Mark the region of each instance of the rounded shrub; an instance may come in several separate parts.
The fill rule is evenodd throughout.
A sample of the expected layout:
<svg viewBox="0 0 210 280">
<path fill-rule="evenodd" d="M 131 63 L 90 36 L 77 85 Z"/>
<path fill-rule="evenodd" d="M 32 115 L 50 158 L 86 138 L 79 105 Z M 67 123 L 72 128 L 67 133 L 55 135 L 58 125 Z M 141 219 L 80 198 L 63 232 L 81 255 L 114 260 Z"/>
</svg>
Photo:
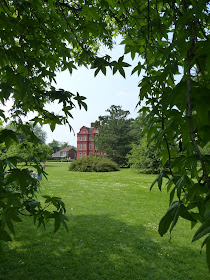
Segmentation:
<svg viewBox="0 0 210 280">
<path fill-rule="evenodd" d="M 89 156 L 79 159 L 78 159 L 71 163 L 69 167 L 69 171 L 92 172 L 104 172 L 119 171 L 119 168 L 117 164 L 109 159 L 105 157 L 89 155 Z"/>
</svg>

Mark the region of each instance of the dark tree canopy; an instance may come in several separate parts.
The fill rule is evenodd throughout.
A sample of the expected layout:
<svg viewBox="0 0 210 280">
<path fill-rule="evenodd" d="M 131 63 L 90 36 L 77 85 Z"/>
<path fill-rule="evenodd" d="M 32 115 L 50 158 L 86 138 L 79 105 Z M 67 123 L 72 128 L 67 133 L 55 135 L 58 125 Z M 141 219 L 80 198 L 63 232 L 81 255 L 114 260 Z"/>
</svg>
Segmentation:
<svg viewBox="0 0 210 280">
<path fill-rule="evenodd" d="M 47 144 L 53 149 L 53 151 L 54 153 L 60 150 L 61 148 L 61 143 L 58 141 L 54 139 L 53 140 L 53 141 Z"/>
<path fill-rule="evenodd" d="M 114 161 L 121 166 L 127 166 L 127 159 L 126 155 L 131 149 L 131 143 L 133 140 L 133 136 L 131 132 L 133 124 L 133 119 L 129 119 L 128 117 L 130 113 L 129 111 L 125 111 L 119 106 L 112 105 L 109 109 L 106 110 L 109 114 L 105 116 L 100 116 L 98 121 L 95 122 L 95 124 L 99 129 L 99 134 L 96 136 L 95 141 L 96 149 L 99 151 L 104 151 L 108 157 L 109 157 Z"/>
</svg>

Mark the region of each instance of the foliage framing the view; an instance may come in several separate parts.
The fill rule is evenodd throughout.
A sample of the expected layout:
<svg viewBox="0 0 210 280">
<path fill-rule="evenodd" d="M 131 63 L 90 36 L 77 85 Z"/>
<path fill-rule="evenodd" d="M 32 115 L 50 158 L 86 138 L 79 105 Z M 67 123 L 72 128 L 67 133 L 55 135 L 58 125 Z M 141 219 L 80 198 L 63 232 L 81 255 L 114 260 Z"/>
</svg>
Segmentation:
<svg viewBox="0 0 210 280">
<path fill-rule="evenodd" d="M 45 102 L 57 100 L 65 105 L 63 110 L 66 115 L 71 115 L 69 110 L 74 106 L 72 99 L 78 101 L 80 107 L 85 105 L 82 97 L 62 90 L 58 91 L 50 85 L 55 77 L 55 71 L 67 69 L 71 72 L 75 67 L 75 63 L 95 68 L 95 76 L 100 71 L 106 75 L 106 67 L 111 67 L 114 74 L 118 71 L 125 77 L 124 67 L 130 66 L 121 57 L 116 61 L 110 61 L 110 56 L 96 57 L 94 53 L 98 48 L 100 42 L 112 48 L 113 34 L 121 34 L 123 38 L 122 43 L 125 47 L 125 54 L 131 54 L 131 58 L 142 57 L 131 72 L 144 75 L 139 84 L 140 90 L 140 104 L 144 99 L 146 103 L 141 110 L 147 115 L 145 132 L 150 140 L 155 140 L 160 151 L 163 166 L 167 161 L 170 167 L 170 176 L 162 173 L 156 180 L 160 189 L 162 185 L 162 177 L 168 177 L 167 187 L 170 192 L 170 206 L 166 214 L 161 220 L 159 227 L 159 232 L 162 236 L 168 231 L 172 231 L 180 216 L 190 221 L 193 226 L 200 222 L 200 226 L 193 237 L 193 241 L 204 238 L 203 244 L 206 248 L 208 264 L 210 268 L 210 181 L 209 174 L 210 170 L 209 155 L 201 152 L 209 142 L 210 133 L 209 118 L 210 103 L 209 92 L 209 67 L 210 63 L 209 46 L 209 6 L 207 0 L 178 0 L 159 1 L 153 0 L 144 1 L 106 0 L 86 1 L 81 0 L 68 2 L 52 0 L 46 1 L 4 1 L 0 3 L 1 53 L 0 67 L 1 89 L 0 101 L 4 104 L 11 94 L 14 98 L 13 117 L 18 119 L 20 114 L 25 115 L 29 110 L 38 112 L 38 116 L 34 118 L 35 122 L 45 123 L 49 122 L 53 130 L 56 123 L 66 122 L 66 118 L 62 116 L 55 116 L 44 108 Z M 179 144 L 180 154 L 171 154 L 170 145 Z M 7 131 L 3 139 L 9 146 L 9 135 Z M 0 111 L 1 118 L 5 119 L 4 111 Z"/>
<path fill-rule="evenodd" d="M 208 144 L 210 135 L 210 103 L 209 64 L 210 60 L 209 51 L 209 10 L 208 1 L 184 1 L 138 1 L 139 5 L 134 1 L 120 1 L 118 12 L 122 14 L 118 21 L 123 30 L 122 34 L 124 38 L 122 42 L 125 46 L 125 53 L 130 53 L 133 58 L 138 54 L 144 59 L 133 69 L 132 73 L 144 71 L 143 79 L 139 82 L 140 92 L 139 106 L 144 99 L 146 103 L 141 110 L 146 116 L 144 133 L 148 134 L 148 140 L 155 140 L 163 164 L 169 164 L 170 174 L 161 173 L 152 186 L 157 182 L 161 191 L 163 177 L 168 178 L 167 188 L 170 193 L 170 206 L 167 212 L 161 220 L 159 226 L 159 232 L 162 237 L 167 231 L 171 233 L 180 216 L 190 221 L 192 226 L 200 222 L 200 226 L 193 237 L 193 241 L 205 237 L 202 246 L 206 245 L 207 260 L 210 269 L 210 180 L 209 176 L 210 168 L 210 155 L 201 153 L 201 149 Z M 175 154 L 169 147 L 174 144 L 179 144 L 180 152 Z"/>
<path fill-rule="evenodd" d="M 97 13 L 97 19 L 93 19 L 96 11 L 92 4 L 88 7 L 83 1 L 69 2 L 52 0 L 46 1 L 29 0 L 11 1 L 5 0 L 0 2 L 0 105 L 0 118 L 1 124 L 9 120 L 14 122 L 16 128 L 15 132 L 10 129 L 1 129 L 0 134 L 0 147 L 9 149 L 17 141 L 23 132 L 26 136 L 28 141 L 35 144 L 40 143 L 30 126 L 31 122 L 24 124 L 23 119 L 28 113 L 32 112 L 36 115 L 31 120 L 34 126 L 38 123 L 42 125 L 49 124 L 52 131 L 57 124 L 67 124 L 71 128 L 68 117 L 72 118 L 71 110 L 77 105 L 81 108 L 88 109 L 84 97 L 65 90 L 54 87 L 52 83 L 56 83 L 56 71 L 62 71 L 67 70 L 71 73 L 79 65 L 99 67 L 104 74 L 109 63 L 105 61 L 111 57 L 100 58 L 96 56 L 100 41 L 107 46 L 112 48 L 112 37 L 114 28 L 109 19 L 108 13 Z M 22 158 L 16 156 L 9 156 L 0 161 L 0 240 L 6 241 L 11 240 L 9 232 L 15 233 L 13 222 L 20 221 L 20 215 L 34 217 L 34 221 L 38 221 L 38 225 L 43 224 L 51 218 L 55 221 L 54 226 L 56 232 L 62 223 L 66 228 L 65 205 L 59 198 L 47 197 L 45 205 L 41 205 L 35 195 L 38 185 L 38 181 L 31 177 L 28 170 L 19 168 L 16 163 Z M 61 115 L 48 111 L 46 105 L 50 102 L 56 102 L 62 105 Z M 32 161 L 39 174 L 44 171 L 34 155 Z M 55 211 L 49 212 L 45 209 L 50 205 L 55 205 Z M 6 105 L 9 100 L 13 102 L 8 114 Z M 102 11 L 110 5 L 105 1 Z M 121 60 L 121 72 L 125 65 Z M 100 21 L 100 28 L 95 24 Z M 100 39 L 95 41 L 95 35 Z"/>
<path fill-rule="evenodd" d="M 9 150 L 15 143 L 19 143 L 19 138 L 23 132 L 27 137 L 29 145 L 40 143 L 39 139 L 36 137 L 31 128 L 30 123 L 24 125 L 22 118 L 30 112 L 37 113 L 33 120 L 34 127 L 36 123 L 45 124 L 49 124 L 53 131 L 57 124 L 67 124 L 71 127 L 67 117 L 72 117 L 71 111 L 75 106 L 75 102 L 82 108 L 88 109 L 85 103 L 85 97 L 61 89 L 57 90 L 52 84 L 55 79 L 55 71 L 68 69 L 70 74 L 75 67 L 75 61 L 79 63 L 80 58 L 86 53 L 79 45 L 76 39 L 72 39 L 71 35 L 78 26 L 76 17 L 74 28 L 71 20 L 72 31 L 70 30 L 68 21 L 69 11 L 62 2 L 54 6 L 52 1 L 24 1 L 1 1 L 0 6 L 0 99 L 1 106 L 0 111 L 0 117 L 1 125 L 4 121 L 13 120 L 17 129 L 15 132 L 10 129 L 1 129 L 0 136 L 1 151 L 4 153 L 4 147 Z M 15 234 L 14 222 L 20 222 L 22 215 L 34 218 L 34 222 L 38 221 L 38 226 L 43 225 L 50 219 L 54 220 L 54 231 L 57 231 L 62 223 L 66 229 L 65 204 L 57 197 L 45 196 L 45 203 L 43 205 L 37 200 L 36 193 L 40 183 L 36 179 L 31 177 L 29 170 L 19 168 L 17 164 L 21 157 L 14 155 L 8 155 L 0 160 L 0 240 L 8 241 L 12 239 L 9 232 Z M 49 102 L 57 101 L 63 105 L 62 114 L 58 115 L 48 111 L 45 106 Z M 43 172 L 45 174 L 33 152 L 31 159 L 39 174 Z M 12 98 L 13 104 L 8 115 L 4 106 Z M 55 211 L 47 211 L 48 205 L 54 205 Z"/>
</svg>

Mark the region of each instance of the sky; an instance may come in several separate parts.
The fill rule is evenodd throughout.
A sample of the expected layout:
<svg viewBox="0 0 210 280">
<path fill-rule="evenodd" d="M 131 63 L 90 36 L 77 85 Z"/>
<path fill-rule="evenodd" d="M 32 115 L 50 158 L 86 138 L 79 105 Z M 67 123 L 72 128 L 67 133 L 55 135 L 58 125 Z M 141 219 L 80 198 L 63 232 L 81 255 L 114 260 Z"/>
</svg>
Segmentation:
<svg viewBox="0 0 210 280">
<path fill-rule="evenodd" d="M 122 109 L 130 111 L 130 116 L 128 117 L 134 118 L 138 116 L 138 110 L 141 108 L 136 108 L 138 101 L 139 90 L 138 85 L 140 78 L 137 74 L 130 75 L 133 67 L 129 67 L 126 69 L 126 79 L 122 77 L 119 73 L 113 74 L 109 69 L 105 77 L 101 72 L 94 78 L 94 70 L 81 67 L 74 71 L 71 76 L 68 70 L 57 74 L 56 79 L 57 83 L 56 87 L 65 89 L 75 94 L 77 92 L 81 95 L 87 97 L 86 101 L 88 108 L 87 112 L 86 110 L 77 108 L 72 110 L 73 119 L 69 119 L 75 133 L 69 131 L 69 127 L 62 125 L 57 126 L 53 132 L 50 129 L 47 125 L 43 126 L 43 130 L 47 132 L 47 143 L 51 142 L 54 139 L 61 142 L 67 142 L 71 145 L 76 146 L 76 136 L 80 129 L 83 125 L 89 127 L 91 123 L 97 120 L 99 116 L 107 115 L 106 110 L 112 105 L 122 106 Z M 103 48 L 99 51 L 103 55 L 106 53 L 116 60 L 123 55 L 124 46 L 118 45 L 111 52 Z M 56 113 L 60 112 L 61 108 L 62 107 L 55 103 L 46 106 L 47 109 Z M 139 59 L 131 60 L 130 55 L 126 55 L 124 61 L 136 67 Z"/>
<path fill-rule="evenodd" d="M 138 117 L 138 111 L 140 107 L 135 108 L 139 100 L 139 90 L 138 85 L 141 78 L 135 73 L 131 76 L 131 71 L 138 63 L 140 59 L 139 58 L 131 59 L 130 55 L 125 55 L 124 61 L 132 65 L 131 67 L 124 68 L 126 74 L 126 78 L 124 78 L 117 72 L 114 76 L 109 68 L 105 77 L 101 72 L 95 77 L 94 76 L 95 69 L 88 69 L 84 67 L 80 67 L 71 74 L 67 70 L 56 74 L 56 84 L 52 84 L 57 88 L 61 88 L 76 94 L 77 92 L 81 95 L 87 97 L 86 101 L 88 108 L 88 110 L 76 108 L 71 111 L 73 119 L 69 118 L 70 123 L 74 131 L 70 131 L 68 125 L 57 125 L 54 131 L 52 132 L 48 124 L 41 127 L 47 134 L 46 144 L 47 144 L 53 141 L 53 139 L 62 142 L 67 142 L 71 145 L 77 147 L 77 134 L 82 126 L 90 127 L 91 123 L 97 120 L 99 116 L 103 116 L 109 114 L 105 111 L 110 108 L 112 105 L 121 106 L 123 110 L 128 110 L 131 114 L 127 117 L 134 118 Z M 107 54 L 111 56 L 113 60 L 116 60 L 124 54 L 124 46 L 117 44 L 112 51 L 111 51 L 101 46 L 100 53 L 101 56 Z M 51 103 L 46 105 L 46 109 L 57 114 L 61 113 L 61 106 L 57 103 Z M 7 111 L 11 108 L 13 101 L 9 100 L 6 105 Z M 34 114 L 29 113 L 25 121 L 27 121 L 36 116 Z"/>
</svg>

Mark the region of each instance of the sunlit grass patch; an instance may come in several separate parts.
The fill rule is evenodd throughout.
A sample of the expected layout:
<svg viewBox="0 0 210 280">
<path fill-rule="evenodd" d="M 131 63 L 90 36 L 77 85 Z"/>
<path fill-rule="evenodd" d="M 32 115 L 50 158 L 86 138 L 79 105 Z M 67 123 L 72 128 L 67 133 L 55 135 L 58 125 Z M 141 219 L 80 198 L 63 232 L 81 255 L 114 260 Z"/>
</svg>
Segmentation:
<svg viewBox="0 0 210 280">
<path fill-rule="evenodd" d="M 46 230 L 42 229 L 37 230 L 31 221 L 25 218 L 23 223 L 17 225 L 17 233 L 13 243 L 4 244 L 0 270 L 0 280 L 6 280 L 13 279 L 17 280 L 64 279 L 95 280 L 106 279 L 110 280 L 123 279 L 129 280 L 144 279 L 181 279 L 209 279 L 205 256 L 205 252 L 200 254 L 200 243 L 190 243 L 193 233 L 190 229 L 190 225 L 182 219 L 173 233 L 171 242 L 169 242 L 169 234 L 162 238 L 158 235 L 157 229 L 159 220 L 165 212 L 168 206 L 168 196 L 165 190 L 161 192 L 155 187 L 150 193 L 149 188 L 156 175 L 142 175 L 125 168 L 119 172 L 101 173 L 89 173 L 69 172 L 67 163 L 51 163 L 46 165 L 46 171 L 49 175 L 48 180 L 44 179 L 41 183 L 41 194 L 47 194 L 62 197 L 67 209 L 69 233 L 62 229 L 53 235 L 53 224 L 48 224 Z"/>
</svg>

